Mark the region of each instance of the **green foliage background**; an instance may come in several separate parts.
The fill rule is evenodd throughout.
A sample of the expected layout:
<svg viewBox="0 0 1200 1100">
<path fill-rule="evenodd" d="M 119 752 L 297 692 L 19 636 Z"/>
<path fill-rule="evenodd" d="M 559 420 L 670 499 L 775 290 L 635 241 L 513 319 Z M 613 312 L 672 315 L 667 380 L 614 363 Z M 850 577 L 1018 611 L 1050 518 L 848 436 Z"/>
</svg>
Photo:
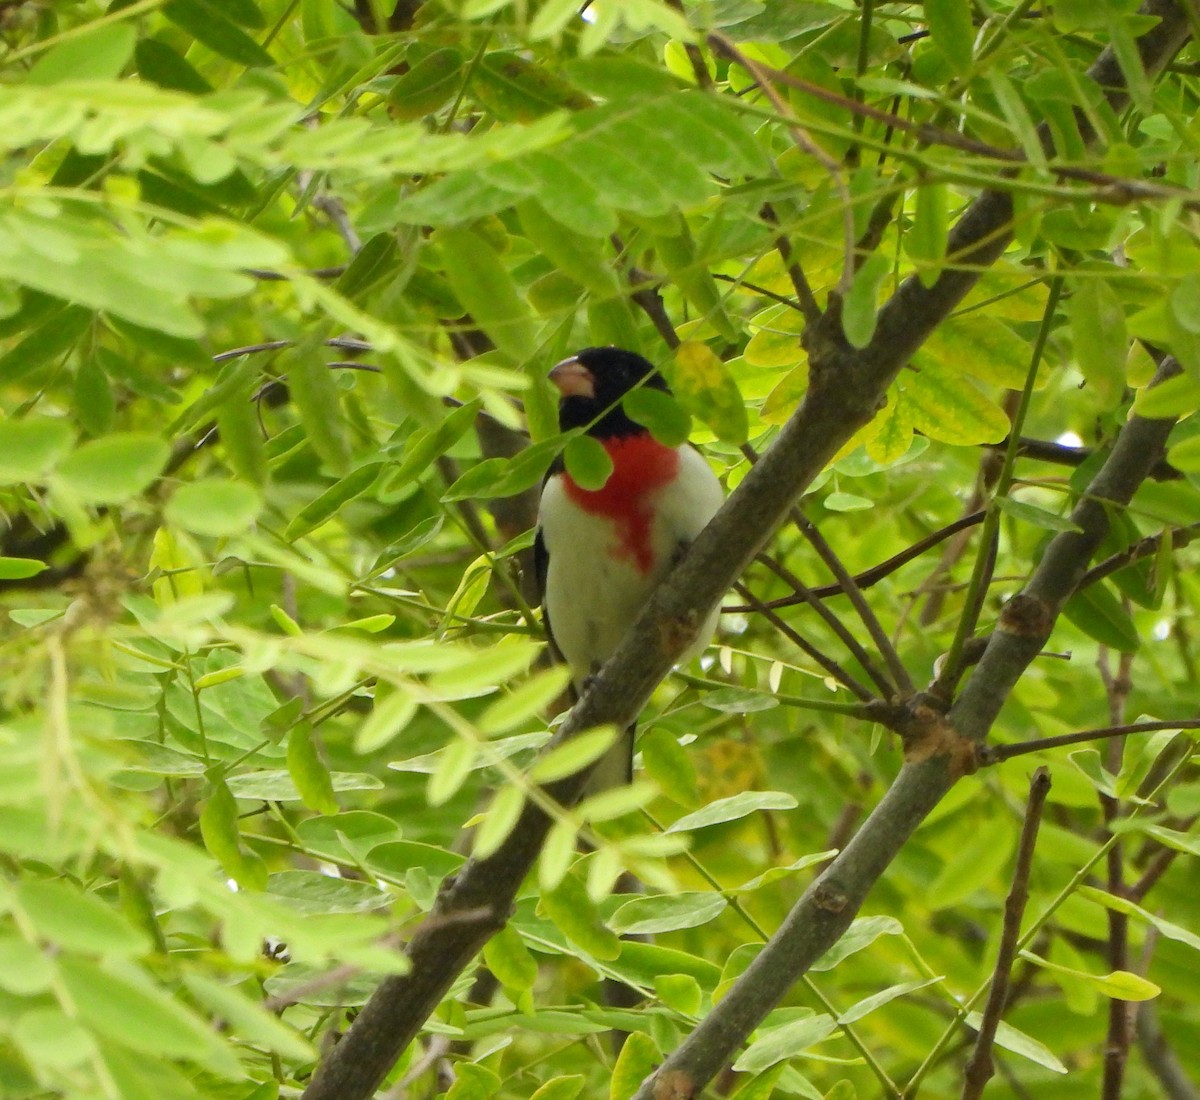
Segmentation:
<svg viewBox="0 0 1200 1100">
<path fill-rule="evenodd" d="M 529 493 L 560 449 L 546 369 L 581 346 L 617 342 L 664 364 L 680 403 L 641 410 L 659 433 L 694 439 L 731 489 L 806 392 L 804 325 L 781 236 L 821 305 L 843 277 L 845 218 L 873 252 L 844 294 L 844 334 L 855 345 L 870 337 L 876 302 L 912 271 L 931 282 L 944 267 L 947 227 L 984 186 L 1012 190 L 1017 237 L 802 503 L 852 573 L 875 565 L 989 500 L 987 445 L 1000 443 L 1034 364 L 1026 437 L 1093 448 L 1075 471 L 1024 458 L 1000 511 L 997 566 L 979 627 L 990 629 L 1130 409 L 1182 417 L 1169 456 L 1180 476 L 1147 484 L 1118 522 L 1106 555 L 1167 530 L 1162 548 L 1075 596 L 1046 656 L 1024 678 L 1002 717 L 1001 741 L 1048 736 L 1120 721 L 1101 674 L 1133 653 L 1123 714 L 1175 721 L 1197 715 L 1194 552 L 1187 550 L 1200 510 L 1200 252 L 1196 241 L 1200 130 L 1195 46 L 1152 84 L 1133 45 L 1150 23 L 1124 0 L 1031 4 L 596 0 L 585 19 L 563 0 L 432 0 L 408 7 L 304 0 L 0 4 L 0 399 L 0 747 L 0 1095 L 267 1099 L 301 1090 L 321 1046 L 382 975 L 404 969 L 403 941 L 465 856 L 502 840 L 534 783 L 598 750 L 586 739 L 530 770 L 563 676 L 540 667 L 541 634 L 517 565 L 529 541 Z M 454 1063 L 453 1098 L 626 1096 L 709 1008 L 901 765 L 890 738 L 826 707 L 850 696 L 757 613 L 730 613 L 703 667 L 669 679 L 643 718 L 639 782 L 561 817 L 511 922 L 484 954 L 500 988 L 492 1004 L 472 1003 L 469 971 L 394 1073 L 427 1096 L 441 1088 L 430 1048 Z M 1148 998 L 1185 1071 L 1200 1077 L 1197 776 L 1187 734 L 1044 753 L 1055 783 L 1030 886 L 1029 938 L 990 1096 L 1093 1097 L 1102 1074 L 1109 994 Z M 959 1094 L 969 1000 L 990 976 L 1030 768 L 1023 757 L 960 782 L 887 873 L 849 937 L 769 1018 L 722 1089 L 744 1096 L 868 1097 L 918 1078 L 930 1098 Z M 867 592 L 915 682 L 925 682 L 956 631 L 977 544 L 937 561 L 940 548 L 892 572 Z M 1101 793 L 1117 798 L 1122 882 L 1178 854 L 1130 922 L 1132 976 L 1110 975 Z M 714 30 L 773 71 L 787 121 L 740 66 L 686 46 Z M 1110 42 L 1132 95 L 1116 114 L 1085 70 Z M 770 552 L 808 584 L 829 579 L 793 529 Z M 835 635 L 806 608 L 781 613 L 822 651 L 842 660 Z M 635 1011 L 604 1008 L 598 977 L 620 977 L 648 994 Z M 1150 345 L 1171 351 L 1186 370 L 1149 397 Z M 1126 1095 L 1160 1096 L 1156 1076 L 1135 1051 Z M 839 164 L 845 186 L 792 139 L 790 121 Z M 746 580 L 762 600 L 793 592 L 759 565 Z M 534 444 L 513 459 L 477 430 L 485 413 L 494 433 Z M 653 321 L 655 295 L 684 344 L 674 353 Z M 605 1032 L 616 1025 L 634 1034 L 615 1070 Z M 624 869 L 648 883 L 643 898 L 610 893 Z M 1048 163 L 1034 125 L 1045 119 L 1060 152 Z M 575 442 L 567 459 L 583 477 L 593 456 Z M 932 141 L 919 123 L 974 142 Z"/>
</svg>

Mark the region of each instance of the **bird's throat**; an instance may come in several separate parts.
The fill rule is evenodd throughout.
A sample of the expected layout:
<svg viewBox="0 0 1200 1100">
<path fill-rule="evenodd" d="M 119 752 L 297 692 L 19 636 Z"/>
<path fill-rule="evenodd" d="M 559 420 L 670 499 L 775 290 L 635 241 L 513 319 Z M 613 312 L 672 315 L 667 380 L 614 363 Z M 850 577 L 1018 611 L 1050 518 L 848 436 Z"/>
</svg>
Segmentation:
<svg viewBox="0 0 1200 1100">
<path fill-rule="evenodd" d="M 648 431 L 600 440 L 613 463 L 613 470 L 603 487 L 597 490 L 582 489 L 568 474 L 563 475 L 566 492 L 572 501 L 589 514 L 605 517 L 613 523 L 619 552 L 630 560 L 643 575 L 649 573 L 655 566 L 652 538 L 653 494 L 673 481 L 679 473 L 680 456 L 677 450 L 659 443 Z"/>
</svg>

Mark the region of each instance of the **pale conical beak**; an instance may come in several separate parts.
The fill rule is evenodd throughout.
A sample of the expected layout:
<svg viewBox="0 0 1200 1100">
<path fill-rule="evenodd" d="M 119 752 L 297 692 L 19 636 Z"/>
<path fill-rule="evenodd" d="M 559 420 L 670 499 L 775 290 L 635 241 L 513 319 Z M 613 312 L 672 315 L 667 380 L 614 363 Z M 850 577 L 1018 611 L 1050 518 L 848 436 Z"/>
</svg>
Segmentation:
<svg viewBox="0 0 1200 1100">
<path fill-rule="evenodd" d="M 591 399 L 595 397 L 594 378 L 591 372 L 575 356 L 557 363 L 550 371 L 548 377 L 564 397 L 578 396 Z"/>
</svg>

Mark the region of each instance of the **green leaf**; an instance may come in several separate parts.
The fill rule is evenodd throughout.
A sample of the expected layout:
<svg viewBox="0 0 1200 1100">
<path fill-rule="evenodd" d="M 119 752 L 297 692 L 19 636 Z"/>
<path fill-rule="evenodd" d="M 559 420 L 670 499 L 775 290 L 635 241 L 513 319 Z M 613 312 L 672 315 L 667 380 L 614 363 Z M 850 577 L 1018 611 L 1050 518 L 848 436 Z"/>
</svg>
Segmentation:
<svg viewBox="0 0 1200 1100">
<path fill-rule="evenodd" d="M 108 376 L 100 365 L 100 356 L 82 361 L 75 373 L 73 401 L 78 421 L 89 435 L 100 436 L 112 430 L 115 408 L 115 402 Z"/>
<path fill-rule="evenodd" d="M 652 1038 L 644 1032 L 634 1031 L 627 1036 L 612 1070 L 608 1094 L 609 1100 L 628 1100 L 635 1095 L 641 1085 L 658 1067 L 662 1060 L 661 1052 Z"/>
<path fill-rule="evenodd" d="M 351 301 L 361 299 L 370 290 L 396 271 L 399 265 L 397 260 L 398 244 L 395 233 L 385 231 L 377 234 L 364 243 L 335 283 L 335 291 Z"/>
<path fill-rule="evenodd" d="M 199 819 L 200 831 L 206 848 L 228 875 L 242 884 L 248 885 L 253 874 L 241 848 L 236 801 L 223 778 L 213 781 L 209 798 L 202 806 Z"/>
<path fill-rule="evenodd" d="M 255 520 L 262 506 L 262 498 L 253 487 L 244 483 L 215 478 L 203 478 L 182 485 L 175 491 L 164 510 L 166 518 L 172 523 L 195 534 L 218 537 L 231 535 L 248 528 Z"/>
<path fill-rule="evenodd" d="M 473 73 L 472 90 L 484 107 L 502 120 L 526 123 L 561 109 L 582 109 L 592 106 L 591 100 L 551 70 L 511 51 L 495 50 L 484 55 Z"/>
<path fill-rule="evenodd" d="M 1099 792 L 1113 798 L 1120 798 L 1116 777 L 1103 767 L 1099 751 L 1093 748 L 1085 748 L 1069 753 L 1068 757 L 1073 765 L 1086 777 Z"/>
<path fill-rule="evenodd" d="M 11 580 L 26 579 L 38 575 L 49 567 L 43 562 L 37 559 L 6 557 L 0 556 L 0 580 Z"/>
<path fill-rule="evenodd" d="M 531 1096 L 531 1100 L 574 1100 L 582 1090 L 586 1080 L 585 1076 L 576 1074 L 554 1077 L 539 1087 Z M 571 0 L 573 6 L 576 0 Z"/>
<path fill-rule="evenodd" d="M 749 427 L 745 405 L 736 382 L 726 366 L 705 343 L 687 339 L 676 348 L 674 360 L 669 371 L 671 385 L 680 403 L 694 416 L 708 424 L 718 438 L 726 443 L 741 444 L 748 438 Z"/>
<path fill-rule="evenodd" d="M 699 1015 L 703 1002 L 703 992 L 697 980 L 692 975 L 678 974 L 662 974 L 654 982 L 655 991 L 664 1004 L 675 1011 L 684 1015 L 694 1017 Z"/>
<path fill-rule="evenodd" d="M 395 494 L 406 484 L 426 471 L 429 467 L 470 429 L 481 408 L 482 402 L 477 398 L 451 411 L 437 426 L 416 432 L 409 437 L 400 463 L 388 476 L 381 490 L 384 499 Z"/>
<path fill-rule="evenodd" d="M 1085 981 L 1092 985 L 1104 996 L 1115 999 L 1138 1002 L 1153 999 L 1161 993 L 1161 988 L 1149 981 L 1127 971 L 1117 970 L 1105 975 L 1095 975 L 1053 963 L 1023 949 L 1020 953 L 1021 958 L 1043 969 Z"/>
<path fill-rule="evenodd" d="M 418 119 L 434 112 L 448 101 L 462 87 L 464 79 L 464 55 L 456 48 L 444 47 L 429 53 L 398 78 L 388 94 L 389 109 L 395 118 L 405 121 Z"/>
<path fill-rule="evenodd" d="M 369 754 L 389 743 L 404 730 L 415 715 L 419 705 L 417 700 L 408 689 L 397 685 L 380 683 L 376 688 L 374 704 L 370 713 L 357 729 L 354 740 L 354 750 L 361 754 Z"/>
<path fill-rule="evenodd" d="M 891 986 L 856 1003 L 839 1015 L 838 1024 L 846 1024 L 853 1023 L 892 1001 L 945 980 L 942 976 L 921 980 L 916 980 Z"/>
<path fill-rule="evenodd" d="M 527 200 L 517 206 L 521 227 L 531 244 L 560 271 L 580 286 L 603 298 L 616 297 L 620 292 L 620 285 L 613 267 L 605 261 L 593 238 L 574 232 L 552 217 L 540 203 L 534 200 Z"/>
<path fill-rule="evenodd" d="M 1074 291 L 1067 304 L 1067 309 L 1077 365 L 1090 386 L 1094 387 L 1105 408 L 1117 404 L 1124 390 L 1128 340 L 1122 303 L 1109 281 L 1097 272 L 1076 281 Z"/>
<path fill-rule="evenodd" d="M 301 796 L 288 771 L 284 769 L 266 769 L 258 771 L 241 773 L 229 776 L 228 788 L 236 797 L 265 801 L 301 801 Z M 363 773 L 349 773 L 334 771 L 330 775 L 334 791 L 355 791 L 378 790 L 383 787 L 383 782 L 374 776 Z"/>
<path fill-rule="evenodd" d="M 317 452 L 335 474 L 343 475 L 348 472 L 351 462 L 351 450 L 339 390 L 333 378 L 333 372 L 314 348 L 298 349 L 289 362 L 288 381 L 290 394 L 298 410 L 308 436 Z"/>
<path fill-rule="evenodd" d="M 485 945 L 483 955 L 485 964 L 505 988 L 524 992 L 532 989 L 537 978 L 538 968 L 535 960 L 518 932 L 510 926 L 505 926 Z"/>
<path fill-rule="evenodd" d="M 621 940 L 601 921 L 595 905 L 577 874 L 569 873 L 553 888 L 543 890 L 541 905 L 551 920 L 569 940 L 595 958 L 605 962 L 616 959 L 622 953 Z"/>
<path fill-rule="evenodd" d="M 251 67 L 274 65 L 274 60 L 270 54 L 226 16 L 218 6 L 202 0 L 167 0 L 161 10 L 168 19 L 219 55 L 242 65 Z"/>
<path fill-rule="evenodd" d="M 53 85 L 65 81 L 111 80 L 119 77 L 133 53 L 137 35 L 134 27 L 126 21 L 86 29 L 80 34 L 54 46 L 43 55 L 24 77 L 26 84 L 37 86 Z"/>
<path fill-rule="evenodd" d="M 886 915 L 855 919 L 849 928 L 831 949 L 820 957 L 810 969 L 820 972 L 831 970 L 850 955 L 866 948 L 882 935 L 903 935 L 903 928 L 899 921 Z"/>
<path fill-rule="evenodd" d="M 0 356 L 0 381 L 10 383 L 67 354 L 92 324 L 93 312 L 77 306 L 69 306 L 55 312 L 12 348 Z"/>
<path fill-rule="evenodd" d="M 473 857 L 484 859 L 498 850 L 517 824 L 525 803 L 525 794 L 519 786 L 505 786 L 500 789 L 483 815 L 482 819 L 476 828 L 472 848 Z"/>
<path fill-rule="evenodd" d="M 670 278 L 696 310 L 700 320 L 712 326 L 725 341 L 735 342 L 740 335 L 726 309 L 721 289 L 699 256 L 690 232 L 684 227 L 683 232 L 671 235 L 655 235 L 653 239 L 657 253 Z"/>
<path fill-rule="evenodd" d="M 314 1058 L 316 1052 L 310 1043 L 296 1031 L 238 990 L 197 972 L 183 974 L 183 983 L 195 999 L 215 1014 L 221 1022 L 222 1030 L 227 1029 L 240 1040 L 275 1052 L 284 1057 L 301 1061 L 308 1061 Z"/>
<path fill-rule="evenodd" d="M 838 853 L 838 849 L 831 849 L 806 855 L 785 866 L 775 866 L 770 868 L 734 889 L 735 893 L 750 892 L 794 873 L 833 859 Z"/>
<path fill-rule="evenodd" d="M 580 771 L 602 757 L 617 741 L 620 735 L 615 726 L 607 725 L 574 735 L 539 758 L 528 775 L 532 782 L 543 784 L 551 783 Z"/>
<path fill-rule="evenodd" d="M 506 732 L 540 715 L 566 688 L 570 680 L 570 669 L 564 665 L 559 665 L 538 672 L 490 705 L 480 716 L 477 724 L 480 732 L 488 736 Z"/>
<path fill-rule="evenodd" d="M 1021 389 L 1025 384 L 1033 347 L 1001 319 L 981 310 L 947 318 L 934 332 L 924 346 L 923 352 L 936 360 L 944 372 L 965 372 L 983 382 L 1012 389 Z"/>
<path fill-rule="evenodd" d="M 880 252 L 874 252 L 862 265 L 856 273 L 842 304 L 842 327 L 847 340 L 855 348 L 863 348 L 868 345 L 875 330 L 877 297 L 880 285 L 891 269 L 891 263 L 888 257 Z"/>
<path fill-rule="evenodd" d="M 1119 599 L 1105 582 L 1090 585 L 1075 592 L 1062 608 L 1064 616 L 1081 630 L 1100 643 L 1123 652 L 1136 652 L 1140 647 L 1141 641 L 1137 628 Z"/>
<path fill-rule="evenodd" d="M 134 52 L 135 63 L 140 77 L 163 88 L 179 91 L 193 95 L 205 95 L 213 90 L 208 81 L 181 55 L 168 44 L 157 38 L 143 38 L 137 42 Z"/>
<path fill-rule="evenodd" d="M 479 755 L 479 746 L 472 742 L 462 739 L 454 739 L 445 749 L 437 767 L 430 776 L 426 791 L 426 798 L 430 806 L 438 806 L 449 800 L 460 788 L 472 770 Z"/>
<path fill-rule="evenodd" d="M 780 1062 L 802 1053 L 833 1035 L 838 1029 L 837 1021 L 824 1013 L 808 1015 L 763 1032 L 734 1062 L 733 1067 L 738 1072 L 759 1073 Z"/>
<path fill-rule="evenodd" d="M 1168 300 L 1168 306 L 1178 325 L 1187 332 L 1200 334 L 1200 273 L 1183 276 L 1173 289 Z"/>
<path fill-rule="evenodd" d="M 858 495 L 841 491 L 835 491 L 828 494 L 823 501 L 824 507 L 829 511 L 842 513 L 869 510 L 875 506 L 874 501 Z"/>
<path fill-rule="evenodd" d="M 1002 408 L 982 392 L 968 379 L 923 355 L 919 355 L 913 360 L 918 370 L 906 373 L 899 383 L 912 414 L 915 427 L 933 439 L 956 445 L 974 445 L 999 442 L 1009 433 L 1009 419 Z"/>
<path fill-rule="evenodd" d="M 706 892 L 682 892 L 674 895 L 659 895 L 637 898 L 622 905 L 608 921 L 609 927 L 619 934 L 632 935 L 650 935 L 704 925 L 716 918 L 727 908 L 728 902 L 718 894 Z"/>
<path fill-rule="evenodd" d="M 924 183 L 917 189 L 913 221 L 903 238 L 906 252 L 918 269 L 918 277 L 924 286 L 931 287 L 936 283 L 944 263 L 949 227 L 949 192 L 946 184 Z M 927 4 L 925 11 L 928 17 L 930 9 Z"/>
<path fill-rule="evenodd" d="M 994 500 L 995 506 L 1003 513 L 1018 520 L 1046 530 L 1055 531 L 1078 532 L 1082 530 L 1070 519 L 1037 506 L 1008 497 Z"/>
<path fill-rule="evenodd" d="M 519 294 L 511 275 L 490 241 L 472 229 L 447 227 L 436 232 L 432 238 L 440 249 L 446 276 L 464 309 L 512 362 L 524 362 L 536 348 L 536 332 L 530 311 Z"/>
<path fill-rule="evenodd" d="M 1056 1073 L 1066 1074 L 1069 1070 L 1045 1045 L 1001 1020 L 998 1025 L 995 1035 L 995 1044 L 1001 1048 L 1022 1056 Z M 977 1031 L 982 1023 L 982 1015 L 978 1012 L 970 1012 L 966 1018 L 966 1024 Z M 1022 952 L 1023 957 L 1027 954 Z"/>
<path fill-rule="evenodd" d="M 613 461 L 604 447 L 598 440 L 588 435 L 578 435 L 569 440 L 562 455 L 570 478 L 581 488 L 590 491 L 597 491 L 603 488 L 613 471 Z"/>
<path fill-rule="evenodd" d="M 85 443 L 58 465 L 53 482 L 69 492 L 83 503 L 95 505 L 112 505 L 124 503 L 143 492 L 160 474 L 170 455 L 170 448 L 160 437 L 142 432 L 123 432 Z"/>
<path fill-rule="evenodd" d="M 114 909 L 92 894 L 82 892 L 64 882 L 48 880 L 28 880 L 17 885 L 13 900 L 37 935 L 62 949 L 108 956 L 127 956 L 141 954 L 149 948 L 149 941 L 141 932 L 133 927 Z"/>
<path fill-rule="evenodd" d="M 292 728 L 288 738 L 287 753 L 288 772 L 305 805 L 323 814 L 336 814 L 340 808 L 335 795 L 329 770 L 320 757 L 315 742 L 311 722 L 300 722 Z"/>
<path fill-rule="evenodd" d="M 1077 887 L 1077 894 L 1111 910 L 1125 914 L 1152 926 L 1164 937 L 1186 945 L 1200 952 L 1200 935 L 1140 907 L 1130 900 L 1087 885 Z M 1194 842 L 1189 849 L 1194 855 L 1200 852 L 1200 838 L 1187 838 Z M 1162 833 L 1171 832 L 1153 827 L 1147 831 L 1158 839 L 1163 840 Z M 1121 999 L 1139 999 L 1125 996 Z"/>
<path fill-rule="evenodd" d="M 7 419 L 0 422 L 0 484 L 16 484 L 40 480 L 71 449 L 75 434 L 70 424 L 65 420 L 46 417 L 30 417 L 25 419 Z"/>
<path fill-rule="evenodd" d="M 570 867 L 575 855 L 577 825 L 571 819 L 564 819 L 555 823 L 548 834 L 538 860 L 538 880 L 543 891 L 552 890 L 560 884 Z"/>
<path fill-rule="evenodd" d="M 628 394 L 622 402 L 626 414 L 637 423 L 649 428 L 655 439 L 666 446 L 677 447 L 687 442 L 691 431 L 691 417 L 677 400 L 659 390 L 641 387 Z"/>
<path fill-rule="evenodd" d="M 353 471 L 320 494 L 313 502 L 305 506 L 289 523 L 284 533 L 285 540 L 294 541 L 305 536 L 336 515 L 346 504 L 368 492 L 375 483 L 384 466 L 383 462 L 369 462 Z"/>
<path fill-rule="evenodd" d="M 789 810 L 798 807 L 796 797 L 783 792 L 761 791 L 746 791 L 739 794 L 719 799 L 696 811 L 683 816 L 668 826 L 665 832 L 669 833 L 690 831 L 742 818 L 759 811 L 770 810 Z"/>
<path fill-rule="evenodd" d="M 1168 460 L 1171 464 L 1184 471 L 1191 473 L 1200 472 L 1200 435 L 1195 435 L 1188 439 L 1183 440 L 1169 447 L 1167 455 Z"/>
<path fill-rule="evenodd" d="M 131 1049 L 155 1058 L 180 1058 L 202 1065 L 221 1076 L 233 1080 L 242 1078 L 243 1070 L 236 1056 L 214 1031 L 172 997 L 152 984 L 144 974 L 132 968 L 102 967 L 84 959 L 67 955 L 59 960 L 58 967 L 62 982 L 80 1021 L 95 1032 Z"/>
<path fill-rule="evenodd" d="M 959 0 L 925 0 L 923 11 L 934 44 L 958 76 L 969 76 L 973 67 L 973 47 L 975 32 L 972 21 L 972 6 Z"/>
</svg>

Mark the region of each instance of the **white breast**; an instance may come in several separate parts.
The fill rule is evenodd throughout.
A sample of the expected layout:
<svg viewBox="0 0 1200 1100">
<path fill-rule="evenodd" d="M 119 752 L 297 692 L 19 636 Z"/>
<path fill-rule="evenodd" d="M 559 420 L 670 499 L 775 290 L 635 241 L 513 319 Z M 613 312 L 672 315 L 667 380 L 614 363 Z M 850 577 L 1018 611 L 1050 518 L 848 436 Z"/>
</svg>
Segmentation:
<svg viewBox="0 0 1200 1100">
<path fill-rule="evenodd" d="M 680 477 L 647 498 L 655 518 L 650 530 L 652 567 L 643 574 L 628 554 L 621 552 L 619 533 L 612 518 L 587 513 L 566 493 L 561 475 L 549 479 L 542 494 L 539 521 L 549 558 L 544 604 L 548 612 L 555 641 L 570 666 L 577 687 L 612 655 L 630 626 L 643 609 L 650 594 L 669 569 L 681 546 L 691 542 L 721 505 L 723 496 L 720 484 L 701 455 L 691 447 L 680 447 Z M 684 660 L 691 659 L 707 645 L 716 625 L 717 613 L 713 611 Z"/>
</svg>

